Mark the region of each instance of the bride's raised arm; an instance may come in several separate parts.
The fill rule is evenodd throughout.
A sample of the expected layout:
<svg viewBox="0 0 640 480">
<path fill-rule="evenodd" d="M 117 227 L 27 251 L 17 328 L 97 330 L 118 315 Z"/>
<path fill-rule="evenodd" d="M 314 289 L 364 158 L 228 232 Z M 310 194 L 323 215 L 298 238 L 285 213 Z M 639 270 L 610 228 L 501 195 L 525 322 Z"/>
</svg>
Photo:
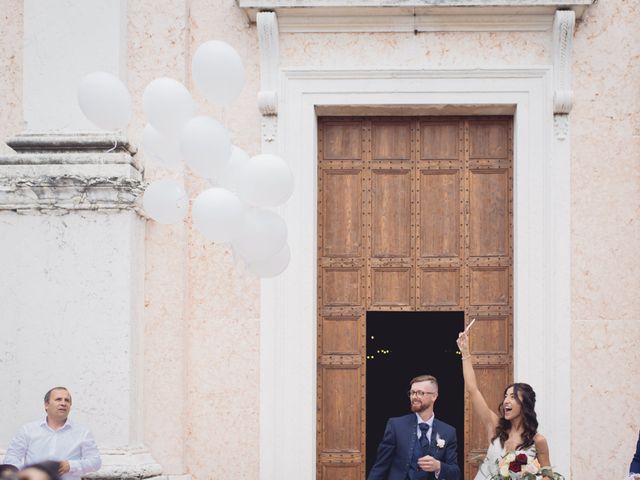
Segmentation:
<svg viewBox="0 0 640 480">
<path fill-rule="evenodd" d="M 488 406 L 486 401 L 478 387 L 476 377 L 471 359 L 468 343 L 468 333 L 460 332 L 457 342 L 458 346 L 462 355 L 464 383 L 468 392 L 469 392 L 474 411 L 479 415 L 481 421 L 486 427 L 490 439 L 493 436 L 499 421 L 497 414 Z"/>
</svg>

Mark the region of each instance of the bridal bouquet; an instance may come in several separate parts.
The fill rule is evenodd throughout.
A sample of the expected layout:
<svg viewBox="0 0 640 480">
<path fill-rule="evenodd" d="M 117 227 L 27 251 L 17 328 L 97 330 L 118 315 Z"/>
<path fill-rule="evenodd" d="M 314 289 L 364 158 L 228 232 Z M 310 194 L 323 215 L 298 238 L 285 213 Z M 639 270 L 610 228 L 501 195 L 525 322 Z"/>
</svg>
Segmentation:
<svg viewBox="0 0 640 480">
<path fill-rule="evenodd" d="M 550 467 L 541 468 L 537 459 L 529 457 L 524 451 L 516 451 L 514 452 L 509 452 L 500 459 L 496 461 L 498 472 L 489 478 L 492 480 L 537 480 L 546 477 L 556 480 L 564 480 L 563 476 L 557 473 L 554 473 Z"/>
</svg>

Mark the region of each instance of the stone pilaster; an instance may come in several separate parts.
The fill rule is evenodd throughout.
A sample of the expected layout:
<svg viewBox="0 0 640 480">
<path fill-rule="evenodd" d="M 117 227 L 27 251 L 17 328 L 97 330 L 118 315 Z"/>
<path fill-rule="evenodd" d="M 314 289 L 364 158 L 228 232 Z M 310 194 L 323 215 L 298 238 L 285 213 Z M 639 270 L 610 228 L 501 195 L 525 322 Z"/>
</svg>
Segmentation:
<svg viewBox="0 0 640 480">
<path fill-rule="evenodd" d="M 42 394 L 53 385 L 65 385 L 71 390 L 74 400 L 73 418 L 93 430 L 103 457 L 103 468 L 91 478 L 102 479 L 150 478 L 162 475 L 162 469 L 144 445 L 142 389 L 144 254 L 145 221 L 138 212 L 138 199 L 143 189 L 142 172 L 126 139 L 113 134 L 24 134 L 7 142 L 17 153 L 0 157 L 0 262 L 4 271 L 0 281 L 1 322 L 5 333 L 3 361 L 0 365 L 0 376 L 11 395 L 0 399 L 0 411 L 11 413 L 0 429 L 0 443 L 5 445 L 20 425 L 42 414 Z"/>
</svg>

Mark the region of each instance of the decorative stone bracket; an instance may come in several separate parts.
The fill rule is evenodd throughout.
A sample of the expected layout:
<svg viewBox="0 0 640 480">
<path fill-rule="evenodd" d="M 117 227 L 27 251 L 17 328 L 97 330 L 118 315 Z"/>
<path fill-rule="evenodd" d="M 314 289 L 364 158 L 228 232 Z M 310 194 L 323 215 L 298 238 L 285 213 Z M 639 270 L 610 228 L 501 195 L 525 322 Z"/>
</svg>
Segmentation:
<svg viewBox="0 0 640 480">
<path fill-rule="evenodd" d="M 256 17 L 260 54 L 260 90 L 258 94 L 258 104 L 262 117 L 262 152 L 267 153 L 275 153 L 276 149 L 275 141 L 277 137 L 277 121 L 278 99 L 277 95 L 279 75 L 279 35 L 277 18 L 275 12 L 259 12 Z"/>
<path fill-rule="evenodd" d="M 567 139 L 569 126 L 568 119 L 568 115 L 571 110 L 573 102 L 573 92 L 571 82 L 571 69 L 573 37 L 575 24 L 575 12 L 568 10 L 559 10 L 555 12 L 553 28 L 553 59 L 554 81 L 554 96 L 553 100 L 554 118 L 554 125 L 556 137 L 561 140 Z"/>
<path fill-rule="evenodd" d="M 73 210 L 89 210 L 108 211 L 132 209 L 137 210 L 136 200 L 143 191 L 142 170 L 133 157 L 135 151 L 125 138 L 111 135 L 78 133 L 74 134 L 23 134 L 8 141 L 8 145 L 15 150 L 16 154 L 0 156 L 0 210 L 11 210 L 21 213 L 46 213 L 63 214 Z"/>
</svg>

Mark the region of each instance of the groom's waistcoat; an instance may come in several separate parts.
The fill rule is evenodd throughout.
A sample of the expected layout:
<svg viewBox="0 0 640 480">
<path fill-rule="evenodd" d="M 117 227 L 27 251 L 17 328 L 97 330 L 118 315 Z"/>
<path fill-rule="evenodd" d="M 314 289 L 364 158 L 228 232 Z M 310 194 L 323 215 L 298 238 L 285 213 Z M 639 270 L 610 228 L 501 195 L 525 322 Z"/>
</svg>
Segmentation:
<svg viewBox="0 0 640 480">
<path fill-rule="evenodd" d="M 444 453 L 442 449 L 438 449 L 436 443 L 436 437 L 439 432 L 453 430 L 452 427 L 434 418 L 432 427 L 429 431 L 430 439 L 430 444 L 426 453 L 423 452 L 417 434 L 417 418 L 414 412 L 404 416 L 389 419 L 374 465 L 369 473 L 368 480 L 430 480 L 435 479 L 434 474 L 422 471 L 417 465 L 417 459 L 427 454 L 441 460 Z"/>
<path fill-rule="evenodd" d="M 423 448 L 420 442 L 420 439 L 416 439 L 412 452 L 412 456 L 409 465 L 409 469 L 407 473 L 407 480 L 428 480 L 428 473 L 419 468 L 417 463 L 420 458 L 428 454 L 429 448 Z M 433 432 L 433 429 L 429 430 Z"/>
</svg>

